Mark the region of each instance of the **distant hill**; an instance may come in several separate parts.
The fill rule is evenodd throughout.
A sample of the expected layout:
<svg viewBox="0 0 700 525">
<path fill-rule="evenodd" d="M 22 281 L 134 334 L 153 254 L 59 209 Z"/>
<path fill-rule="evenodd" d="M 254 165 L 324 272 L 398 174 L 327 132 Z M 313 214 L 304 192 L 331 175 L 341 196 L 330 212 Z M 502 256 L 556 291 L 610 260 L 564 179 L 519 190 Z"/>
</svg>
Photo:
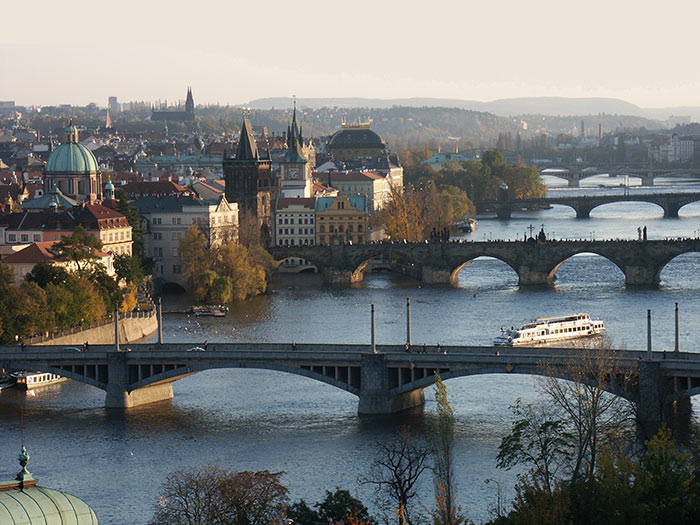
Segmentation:
<svg viewBox="0 0 700 525">
<path fill-rule="evenodd" d="M 700 107 L 686 106 L 663 108 L 643 108 L 620 99 L 606 98 L 526 97 L 520 98 L 501 99 L 488 102 L 468 100 L 431 98 L 407 98 L 387 99 L 365 98 L 297 98 L 298 106 L 311 109 L 330 108 L 389 108 L 397 106 L 406 107 L 440 107 L 464 109 L 492 113 L 497 116 L 508 117 L 520 115 L 575 116 L 604 114 L 611 115 L 626 115 L 658 120 L 665 120 L 672 116 L 687 115 L 694 121 L 700 121 Z M 292 106 L 294 99 L 287 97 L 274 97 L 254 100 L 245 105 L 255 109 L 287 108 Z"/>
</svg>

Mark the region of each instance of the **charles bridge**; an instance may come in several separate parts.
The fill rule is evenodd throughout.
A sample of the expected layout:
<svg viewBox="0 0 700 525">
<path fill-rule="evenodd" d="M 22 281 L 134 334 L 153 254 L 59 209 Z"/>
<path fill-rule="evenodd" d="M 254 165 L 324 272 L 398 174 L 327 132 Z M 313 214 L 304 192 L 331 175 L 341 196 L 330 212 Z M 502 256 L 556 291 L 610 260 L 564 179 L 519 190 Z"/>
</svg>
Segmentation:
<svg viewBox="0 0 700 525">
<path fill-rule="evenodd" d="M 374 353 L 369 345 L 273 343 L 209 343 L 206 349 L 180 343 L 138 344 L 118 352 L 112 345 L 91 345 L 87 351 L 77 352 L 62 346 L 0 346 L 0 368 L 7 370 L 32 370 L 56 374 L 106 391 L 105 406 L 109 408 L 127 408 L 173 398 L 173 381 L 204 370 L 229 368 L 264 369 L 304 376 L 344 390 L 359 398 L 358 410 L 359 414 L 388 414 L 424 405 L 424 389 L 434 383 L 436 371 L 445 380 L 483 374 L 527 374 L 572 379 L 578 366 L 589 366 L 594 359 L 590 349 L 578 348 L 505 348 L 462 346 L 414 346 L 409 354 L 403 345 L 377 345 Z M 633 351 L 614 351 L 607 373 L 606 390 L 634 402 L 640 426 L 651 432 L 663 421 L 675 427 L 689 424 L 691 396 L 700 393 L 700 353 Z"/>
<path fill-rule="evenodd" d="M 592 210 L 601 205 L 620 202 L 646 202 L 655 204 L 661 207 L 666 218 L 677 218 L 682 207 L 693 202 L 700 201 L 700 193 L 695 192 L 689 193 L 653 193 L 645 194 L 641 193 L 610 195 L 563 196 L 534 199 L 490 200 L 474 202 L 478 212 L 483 213 L 490 211 L 494 211 L 499 219 L 506 220 L 510 218 L 513 211 L 537 208 L 553 205 L 563 205 L 574 209 L 576 213 L 576 218 L 581 219 L 589 218 Z"/>
<path fill-rule="evenodd" d="M 270 252 L 278 261 L 292 256 L 304 259 L 317 267 L 329 284 L 337 284 L 358 282 L 363 280 L 364 271 L 372 261 L 383 261 L 393 270 L 421 281 L 426 284 L 456 284 L 459 270 L 473 259 L 484 256 L 496 258 L 510 266 L 517 274 L 520 285 L 550 285 L 555 279 L 557 270 L 568 258 L 581 253 L 593 253 L 606 258 L 622 270 L 627 285 L 658 285 L 663 267 L 680 254 L 700 251 L 700 239 L 683 239 L 672 240 L 603 240 L 599 241 L 585 240 L 510 241 L 421 243 L 382 242 L 352 245 L 282 246 L 271 247 Z"/>
</svg>

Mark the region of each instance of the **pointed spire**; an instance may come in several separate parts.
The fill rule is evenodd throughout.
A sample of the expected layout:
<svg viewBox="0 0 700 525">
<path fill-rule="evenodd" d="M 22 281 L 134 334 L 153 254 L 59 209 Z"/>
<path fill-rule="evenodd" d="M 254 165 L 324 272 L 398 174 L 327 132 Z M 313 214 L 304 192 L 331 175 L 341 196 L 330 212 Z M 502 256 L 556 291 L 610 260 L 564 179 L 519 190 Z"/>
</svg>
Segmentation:
<svg viewBox="0 0 700 525">
<path fill-rule="evenodd" d="M 259 157 L 257 147 L 252 129 L 252 126 L 248 118 L 244 118 L 239 140 L 238 151 L 236 158 L 238 160 L 258 160 Z"/>
</svg>

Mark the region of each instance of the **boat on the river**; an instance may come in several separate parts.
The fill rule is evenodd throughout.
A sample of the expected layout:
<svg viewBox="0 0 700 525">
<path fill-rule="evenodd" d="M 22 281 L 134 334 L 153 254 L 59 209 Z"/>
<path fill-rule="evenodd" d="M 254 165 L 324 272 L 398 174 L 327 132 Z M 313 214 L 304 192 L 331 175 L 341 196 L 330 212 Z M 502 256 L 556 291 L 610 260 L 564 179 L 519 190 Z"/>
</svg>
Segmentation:
<svg viewBox="0 0 700 525">
<path fill-rule="evenodd" d="M 468 217 L 464 217 L 464 218 L 455 222 L 452 226 L 458 229 L 465 233 L 470 233 L 476 231 L 478 224 L 477 220 L 473 218 Z"/>
<path fill-rule="evenodd" d="M 599 319 L 591 319 L 589 314 L 580 313 L 569 315 L 551 317 L 537 318 L 519 328 L 501 329 L 500 333 L 494 340 L 494 346 L 514 346 L 545 343 L 589 337 L 602 334 L 605 330 L 604 322 Z"/>
<path fill-rule="evenodd" d="M 16 386 L 22 389 L 29 390 L 40 387 L 67 381 L 67 378 L 61 376 L 56 374 L 43 372 L 36 372 L 21 371 L 12 374 L 16 382 Z"/>
<path fill-rule="evenodd" d="M 224 317 L 228 311 L 228 307 L 223 305 L 202 305 L 200 306 L 196 305 L 191 307 L 190 313 L 196 316 L 203 316 Z"/>
</svg>

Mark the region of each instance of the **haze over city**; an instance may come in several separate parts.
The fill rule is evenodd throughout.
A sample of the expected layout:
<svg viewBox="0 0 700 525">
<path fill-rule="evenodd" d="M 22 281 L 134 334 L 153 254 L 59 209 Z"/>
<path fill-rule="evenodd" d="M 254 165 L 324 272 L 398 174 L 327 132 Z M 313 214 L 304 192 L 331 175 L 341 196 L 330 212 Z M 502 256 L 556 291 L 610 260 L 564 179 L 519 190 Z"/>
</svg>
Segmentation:
<svg viewBox="0 0 700 525">
<path fill-rule="evenodd" d="M 0 37 L 0 55 L 9 67 L 0 78 L 0 99 L 14 100 L 21 105 L 106 103 L 107 96 L 116 95 L 121 100 L 182 100 L 184 84 L 196 86 L 198 104 L 243 104 L 256 98 L 277 96 L 401 98 L 406 97 L 433 97 L 487 101 L 502 98 L 531 96 L 614 97 L 645 107 L 700 105 L 700 72 L 687 64 L 688 50 L 693 48 L 698 6 L 693 2 L 683 0 L 666 9 L 627 0 L 612 3 L 594 0 L 578 8 L 555 1 L 472 3 L 438 0 L 429 4 L 361 0 L 348 4 L 309 0 L 305 2 L 269 1 L 264 7 L 254 2 L 182 1 L 146 3 L 128 0 L 114 5 L 77 0 L 69 4 L 43 0 L 30 3 L 11 2 L 4 7 L 5 26 Z"/>
</svg>

